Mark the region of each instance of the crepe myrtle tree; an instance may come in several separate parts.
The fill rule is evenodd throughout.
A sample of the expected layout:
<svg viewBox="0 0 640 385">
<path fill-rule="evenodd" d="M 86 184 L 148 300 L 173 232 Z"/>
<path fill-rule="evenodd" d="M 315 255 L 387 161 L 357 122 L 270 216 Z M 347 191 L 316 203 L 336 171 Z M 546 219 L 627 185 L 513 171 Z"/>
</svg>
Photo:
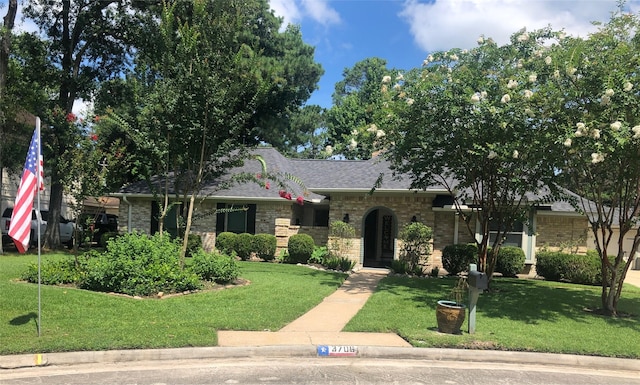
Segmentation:
<svg viewBox="0 0 640 385">
<path fill-rule="evenodd" d="M 586 215 L 595 239 L 595 247 L 601 259 L 602 279 L 602 310 L 606 314 L 615 316 L 625 277 L 640 243 L 640 229 L 637 225 L 640 212 L 640 94 L 638 77 L 640 73 L 640 37 L 637 33 L 640 23 L 636 15 L 619 12 L 587 38 L 564 38 L 558 45 L 551 47 L 545 62 L 548 81 L 539 88 L 547 104 L 544 108 L 549 119 L 544 123 L 556 130 L 556 151 L 560 154 L 558 165 L 560 183 L 578 195 L 565 195 L 569 202 Z M 634 239 L 630 250 L 624 250 L 624 239 Z"/>
<path fill-rule="evenodd" d="M 510 43 L 500 47 L 491 39 L 481 37 L 476 48 L 469 50 L 454 49 L 429 55 L 421 68 L 395 77 L 385 76 L 381 85 L 385 101 L 377 124 L 370 126 L 368 132 L 376 137 L 376 145 L 391 163 L 395 175 L 401 174 L 411 179 L 411 188 L 422 189 L 435 186 L 443 187 L 453 196 L 455 208 L 478 245 L 478 269 L 491 277 L 500 247 L 515 221 L 527 221 L 533 201 L 531 193 L 538 193 L 553 174 L 547 142 L 552 139 L 541 128 L 534 113 L 540 109 L 541 100 L 535 95 L 539 77 L 534 70 L 546 45 L 555 40 L 555 33 L 548 29 L 532 32 L 520 31 L 512 36 Z"/>
</svg>

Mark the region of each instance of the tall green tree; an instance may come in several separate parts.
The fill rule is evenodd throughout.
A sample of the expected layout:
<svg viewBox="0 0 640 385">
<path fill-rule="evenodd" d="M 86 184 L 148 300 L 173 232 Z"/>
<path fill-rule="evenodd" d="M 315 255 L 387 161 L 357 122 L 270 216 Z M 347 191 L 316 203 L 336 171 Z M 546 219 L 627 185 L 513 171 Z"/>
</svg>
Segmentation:
<svg viewBox="0 0 640 385">
<path fill-rule="evenodd" d="M 326 110 L 317 105 L 306 105 L 293 114 L 290 121 L 289 129 L 289 134 L 283 137 L 286 141 L 285 151 L 281 146 L 273 145 L 277 148 L 284 154 L 288 156 L 309 159 L 325 159 L 332 155 L 331 147 L 327 152 L 326 143 L 326 127 L 325 118 Z"/>
<path fill-rule="evenodd" d="M 130 115 L 135 121 L 124 125 L 129 132 L 141 132 L 146 141 L 153 144 L 156 167 L 147 170 L 163 176 L 165 183 L 160 186 L 158 193 L 163 196 L 160 223 L 171 207 L 169 194 L 175 194 L 174 198 L 183 203 L 187 210 L 184 216 L 184 253 L 197 200 L 205 183 L 222 175 L 248 157 L 248 149 L 262 142 L 268 142 L 277 131 L 264 123 L 278 121 L 283 116 L 298 108 L 315 86 L 308 83 L 309 78 L 305 71 L 313 72 L 320 67 L 311 60 L 313 51 L 304 44 L 298 30 L 292 28 L 279 33 L 280 21 L 273 14 L 264 0 L 245 0 L 230 2 L 197 0 L 166 2 L 163 8 L 155 44 L 138 52 L 134 76 L 136 85 L 118 89 L 133 90 L 133 96 L 124 99 L 138 101 L 136 115 Z M 309 57 L 291 58 L 301 52 Z M 144 91 L 144 97 L 135 96 L 136 91 Z M 140 142 L 131 135 L 133 146 Z M 173 185 L 168 185 L 169 176 L 173 177 Z M 149 181 L 153 175 L 147 174 Z"/>
<path fill-rule="evenodd" d="M 542 59 L 537 56 L 554 35 L 548 29 L 529 33 L 521 31 L 513 35 L 509 44 L 500 46 L 490 39 L 480 38 L 478 47 L 468 51 L 455 49 L 430 55 L 422 69 L 414 71 L 397 80 L 386 77 L 381 84 L 386 86 L 384 107 L 376 124 L 383 131 L 376 145 L 391 162 L 395 171 L 409 176 L 413 188 L 424 189 L 434 186 L 442 186 L 453 196 L 457 213 L 464 219 L 470 233 L 478 243 L 478 268 L 491 277 L 495 267 L 497 254 L 506 234 L 517 221 L 527 222 L 533 201 L 531 193 L 539 193 L 540 188 L 551 181 L 553 170 L 548 143 L 549 135 L 531 116 L 540 106 L 541 101 L 532 95 L 539 82 L 534 66 Z M 479 237 L 475 237 L 478 223 Z"/>
<path fill-rule="evenodd" d="M 402 75 L 399 71 L 387 69 L 386 60 L 374 57 L 365 59 L 355 64 L 352 68 L 348 68 L 343 71 L 343 80 L 336 83 L 333 95 L 333 107 L 327 112 L 328 138 L 327 144 L 331 146 L 335 154 L 340 154 L 349 159 L 367 159 L 371 158 L 374 148 L 373 144 L 380 132 L 375 126 L 375 116 L 382 107 L 382 97 L 383 81 L 384 77 L 401 79 Z M 357 135 L 359 140 L 354 139 Z"/>
<path fill-rule="evenodd" d="M 70 185 L 71 181 L 67 167 L 71 164 L 77 137 L 81 136 L 78 125 L 67 124 L 75 119 L 72 110 L 74 102 L 80 98 L 89 100 L 98 82 L 117 76 L 126 64 L 128 50 L 134 38 L 132 27 L 139 24 L 142 13 L 133 9 L 130 2 L 122 0 L 103 0 L 99 1 L 85 0 L 36 0 L 26 3 L 24 10 L 25 16 L 33 20 L 48 41 L 48 56 L 57 69 L 55 76 L 56 89 L 55 95 L 41 111 L 33 111 L 39 115 L 52 117 L 62 115 L 66 119 L 54 119 L 58 124 L 47 124 L 42 131 L 43 150 L 51 179 L 51 190 L 49 206 L 50 221 L 44 236 L 44 247 L 55 248 L 60 246 L 58 221 L 59 221 L 63 194 L 65 187 Z"/>
<path fill-rule="evenodd" d="M 586 215 L 596 241 L 595 246 L 601 260 L 602 278 L 602 308 L 606 314 L 615 316 L 625 277 L 640 244 L 640 229 L 637 224 L 640 217 L 640 95 L 639 89 L 640 58 L 638 54 L 640 47 L 640 21 L 636 15 L 621 10 L 587 38 L 564 38 L 545 54 L 545 62 L 539 71 L 548 79 L 537 91 L 545 102 L 540 123 L 548 126 L 549 131 L 555 134 L 555 151 L 559 156 L 557 162 L 558 182 L 578 195 L 564 195 L 575 208 Z M 625 239 L 632 239 L 631 250 L 625 250 Z"/>
</svg>

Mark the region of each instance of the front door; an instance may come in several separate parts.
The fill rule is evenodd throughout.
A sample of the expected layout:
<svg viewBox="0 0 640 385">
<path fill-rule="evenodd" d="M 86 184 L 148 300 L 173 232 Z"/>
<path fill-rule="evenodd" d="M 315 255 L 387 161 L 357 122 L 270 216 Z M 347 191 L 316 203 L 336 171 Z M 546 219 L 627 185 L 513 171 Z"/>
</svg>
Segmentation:
<svg viewBox="0 0 640 385">
<path fill-rule="evenodd" d="M 378 208 L 370 211 L 366 216 L 364 222 L 364 253 L 363 266 L 368 267 L 389 267 L 394 257 L 395 231 L 395 217 L 392 211 L 386 208 Z"/>
</svg>

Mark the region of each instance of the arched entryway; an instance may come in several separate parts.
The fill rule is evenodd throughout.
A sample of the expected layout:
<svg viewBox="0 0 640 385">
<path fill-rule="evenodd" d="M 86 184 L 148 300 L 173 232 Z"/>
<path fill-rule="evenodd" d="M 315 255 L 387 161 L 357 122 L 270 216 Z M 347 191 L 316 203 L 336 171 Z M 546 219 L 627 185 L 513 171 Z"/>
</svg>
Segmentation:
<svg viewBox="0 0 640 385">
<path fill-rule="evenodd" d="M 372 208 L 364 217 L 363 236 L 364 251 L 363 266 L 368 267 L 387 267 L 391 265 L 391 262 L 394 258 L 395 242 L 397 231 L 397 222 L 396 217 L 393 211 L 384 207 Z"/>
</svg>

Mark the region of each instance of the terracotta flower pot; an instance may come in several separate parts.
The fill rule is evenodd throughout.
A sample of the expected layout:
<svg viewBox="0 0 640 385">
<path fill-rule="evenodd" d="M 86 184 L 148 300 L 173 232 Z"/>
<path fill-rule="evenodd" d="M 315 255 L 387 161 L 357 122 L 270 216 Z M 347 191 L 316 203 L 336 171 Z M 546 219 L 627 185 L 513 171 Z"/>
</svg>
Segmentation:
<svg viewBox="0 0 640 385">
<path fill-rule="evenodd" d="M 437 307 L 436 311 L 438 331 L 442 333 L 455 334 L 462 334 L 460 329 L 465 319 L 466 307 L 453 301 L 442 300 L 437 302 Z"/>
</svg>

